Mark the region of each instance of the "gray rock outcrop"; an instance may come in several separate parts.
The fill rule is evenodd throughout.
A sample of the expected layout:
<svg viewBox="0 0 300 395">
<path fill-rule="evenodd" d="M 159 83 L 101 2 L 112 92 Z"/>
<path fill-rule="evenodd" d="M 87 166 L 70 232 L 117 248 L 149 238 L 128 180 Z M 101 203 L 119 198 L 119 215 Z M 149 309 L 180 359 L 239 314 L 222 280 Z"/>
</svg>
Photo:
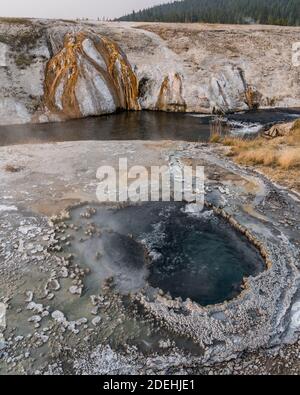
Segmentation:
<svg viewBox="0 0 300 395">
<path fill-rule="evenodd" d="M 0 124 L 10 124 L 52 121 L 112 113 L 118 109 L 135 110 L 143 109 L 169 111 L 211 113 L 223 113 L 246 110 L 259 107 L 300 107 L 299 69 L 292 65 L 292 43 L 300 40 L 300 27 L 206 25 L 76 22 L 1 18 L 0 23 Z"/>
</svg>

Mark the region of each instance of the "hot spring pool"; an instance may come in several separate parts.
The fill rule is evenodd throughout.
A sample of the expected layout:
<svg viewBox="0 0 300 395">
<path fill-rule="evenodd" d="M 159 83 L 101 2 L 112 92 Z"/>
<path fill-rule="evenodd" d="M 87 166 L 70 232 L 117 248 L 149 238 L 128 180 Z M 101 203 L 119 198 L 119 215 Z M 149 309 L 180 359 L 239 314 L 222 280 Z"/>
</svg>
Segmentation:
<svg viewBox="0 0 300 395">
<path fill-rule="evenodd" d="M 80 263 L 90 268 L 91 272 L 87 278 L 86 291 L 92 294 L 98 290 L 110 278 L 116 290 L 122 294 L 127 294 L 157 288 L 175 298 L 190 299 L 204 306 L 223 302 L 234 298 L 241 292 L 244 278 L 257 275 L 265 269 L 265 263 L 258 251 L 250 242 L 222 218 L 207 210 L 197 214 L 188 213 L 184 204 L 172 203 L 149 203 L 117 209 L 94 205 L 77 207 L 71 210 L 71 216 L 67 223 L 71 225 L 73 240 L 68 248 Z"/>
</svg>

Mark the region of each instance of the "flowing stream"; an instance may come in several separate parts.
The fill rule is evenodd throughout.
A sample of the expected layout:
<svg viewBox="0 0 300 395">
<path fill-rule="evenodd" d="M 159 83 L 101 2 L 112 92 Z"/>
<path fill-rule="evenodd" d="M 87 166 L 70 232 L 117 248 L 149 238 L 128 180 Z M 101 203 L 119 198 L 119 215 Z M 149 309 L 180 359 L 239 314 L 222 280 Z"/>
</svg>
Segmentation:
<svg viewBox="0 0 300 395">
<path fill-rule="evenodd" d="M 56 123 L 0 126 L 0 146 L 20 144 L 28 144 L 70 141 L 105 140 L 178 140 L 194 142 L 208 142 L 211 135 L 210 123 L 215 117 L 196 114 L 186 114 L 142 111 L 140 112 L 123 112 L 107 116 L 95 117 L 69 121 L 62 123 Z M 300 109 L 269 109 L 229 115 L 225 117 L 231 125 L 233 134 L 256 134 L 262 128 L 274 123 L 292 120 L 300 116 Z"/>
</svg>

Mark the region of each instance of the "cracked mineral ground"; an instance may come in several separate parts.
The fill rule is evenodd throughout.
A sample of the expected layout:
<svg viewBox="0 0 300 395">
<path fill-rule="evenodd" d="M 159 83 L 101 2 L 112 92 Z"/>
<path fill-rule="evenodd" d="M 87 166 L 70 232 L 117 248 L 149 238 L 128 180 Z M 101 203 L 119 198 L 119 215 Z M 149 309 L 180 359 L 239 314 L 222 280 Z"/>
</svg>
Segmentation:
<svg viewBox="0 0 300 395">
<path fill-rule="evenodd" d="M 250 169 L 238 166 L 219 154 L 217 148 L 207 143 L 173 141 L 108 141 L 58 142 L 54 143 L 17 144 L 0 147 L 2 165 L 11 164 L 16 171 L 1 171 L 0 237 L 1 275 L 0 314 L 2 327 L 0 368 L 2 374 L 17 374 L 194 373 L 238 373 L 252 364 L 262 369 L 265 358 L 275 362 L 267 369 L 285 371 L 280 362 L 296 349 L 299 326 L 299 195 L 274 184 Z M 147 168 L 152 165 L 191 164 L 205 166 L 205 210 L 199 211 L 193 204 L 175 203 L 146 203 L 135 205 L 101 204 L 96 200 L 97 168 L 104 163 L 117 167 L 119 157 L 130 156 L 130 165 L 143 163 Z"/>
<path fill-rule="evenodd" d="M 291 49 L 294 42 L 300 40 L 300 28 L 282 26 L 137 23 L 0 18 L 0 374 L 38 375 L 163 374 L 300 374 L 300 211 L 299 178 L 300 117 L 299 70 L 292 65 Z M 188 202 L 100 203 L 95 195 L 100 182 L 96 172 L 102 166 L 112 166 L 122 181 L 123 175 L 118 172 L 120 158 L 128 158 L 128 167 L 141 166 L 148 170 L 157 165 L 171 171 L 173 178 L 187 166 L 203 166 L 205 176 L 204 207 Z M 143 177 L 141 189 L 151 187 L 148 177 Z"/>
</svg>

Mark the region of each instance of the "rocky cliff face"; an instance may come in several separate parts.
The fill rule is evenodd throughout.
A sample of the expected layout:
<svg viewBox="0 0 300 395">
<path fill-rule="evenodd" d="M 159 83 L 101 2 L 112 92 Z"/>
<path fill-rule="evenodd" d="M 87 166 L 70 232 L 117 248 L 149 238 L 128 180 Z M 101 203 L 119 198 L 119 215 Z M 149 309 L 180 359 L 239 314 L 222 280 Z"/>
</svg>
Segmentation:
<svg viewBox="0 0 300 395">
<path fill-rule="evenodd" d="M 299 68 L 292 66 L 292 43 L 300 40 L 300 28 L 249 26 L 188 25 L 114 23 L 100 23 L 56 21 L 0 19 L 0 124 L 8 124 L 32 122 L 43 122 L 111 113 L 119 109 L 133 110 L 146 109 L 151 110 L 200 112 L 204 113 L 241 111 L 257 107 L 280 106 L 300 106 Z"/>
<path fill-rule="evenodd" d="M 108 39 L 92 33 L 80 32 L 76 34 L 69 34 L 65 36 L 63 48 L 47 63 L 45 74 L 44 105 L 46 110 L 63 118 L 77 118 L 114 112 L 118 109 L 139 110 L 138 95 L 138 86 L 137 79 L 126 57 L 116 43 Z"/>
</svg>

